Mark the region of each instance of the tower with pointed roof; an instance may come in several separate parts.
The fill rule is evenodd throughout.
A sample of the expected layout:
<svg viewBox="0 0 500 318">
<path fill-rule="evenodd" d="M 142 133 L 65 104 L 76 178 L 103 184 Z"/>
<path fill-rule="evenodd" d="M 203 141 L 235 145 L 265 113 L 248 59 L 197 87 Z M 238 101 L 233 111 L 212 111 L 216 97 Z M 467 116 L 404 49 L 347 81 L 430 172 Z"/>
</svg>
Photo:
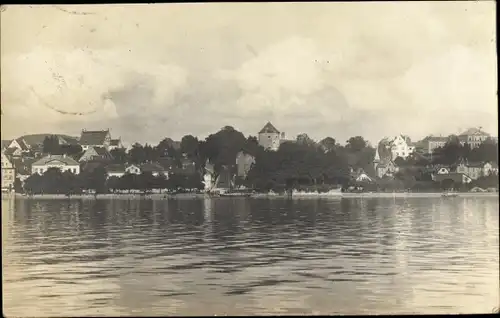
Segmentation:
<svg viewBox="0 0 500 318">
<path fill-rule="evenodd" d="M 277 151 L 281 143 L 282 135 L 269 121 L 259 132 L 258 135 L 258 141 L 260 146 L 264 147 L 264 149 L 268 150 Z"/>
</svg>

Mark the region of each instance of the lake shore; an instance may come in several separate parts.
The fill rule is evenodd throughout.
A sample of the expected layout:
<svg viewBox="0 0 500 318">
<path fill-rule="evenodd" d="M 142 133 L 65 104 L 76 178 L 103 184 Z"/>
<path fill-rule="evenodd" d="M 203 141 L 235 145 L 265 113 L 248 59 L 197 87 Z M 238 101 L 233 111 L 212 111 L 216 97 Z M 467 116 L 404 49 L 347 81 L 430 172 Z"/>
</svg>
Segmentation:
<svg viewBox="0 0 500 318">
<path fill-rule="evenodd" d="M 353 198 L 435 198 L 443 196 L 441 192 L 417 193 L 386 193 L 379 192 L 375 193 L 344 193 L 332 195 L 323 194 L 297 195 L 292 196 L 291 199 L 330 199 Z M 97 199 L 107 199 L 126 200 L 149 199 L 158 200 L 173 199 L 193 199 L 212 198 L 203 193 L 158 194 L 150 194 L 144 195 L 131 193 L 129 194 L 101 194 L 97 196 Z M 92 200 L 96 199 L 93 194 L 83 194 L 67 196 L 60 194 L 40 194 L 29 196 L 17 193 L 7 194 L 2 192 L 2 199 L 14 198 L 21 199 L 33 199 L 56 200 L 75 200 L 77 199 Z M 498 192 L 465 192 L 463 193 L 458 193 L 458 197 L 499 197 Z M 289 196 L 284 195 L 257 194 L 249 198 L 257 199 L 290 198 Z"/>
</svg>

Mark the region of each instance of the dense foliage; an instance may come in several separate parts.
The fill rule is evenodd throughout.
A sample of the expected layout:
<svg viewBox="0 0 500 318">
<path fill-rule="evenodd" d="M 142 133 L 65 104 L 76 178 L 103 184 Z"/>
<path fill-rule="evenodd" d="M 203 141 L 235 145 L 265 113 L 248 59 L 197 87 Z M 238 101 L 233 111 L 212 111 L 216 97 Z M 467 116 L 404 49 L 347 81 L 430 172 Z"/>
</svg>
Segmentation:
<svg viewBox="0 0 500 318">
<path fill-rule="evenodd" d="M 216 172 L 228 167 L 234 170 L 237 152 L 243 151 L 254 156 L 256 162 L 249 171 L 247 178 L 237 180 L 238 184 L 265 191 L 270 189 L 279 190 L 294 188 L 299 189 L 304 187 L 327 190 L 330 186 L 341 185 L 345 188 L 358 187 L 371 191 L 386 191 L 405 190 L 420 191 L 442 189 L 451 185 L 433 182 L 431 177 L 432 171 L 429 167 L 440 165 L 452 166 L 461 161 L 498 163 L 498 145 L 492 140 L 487 140 L 474 150 L 468 144 L 462 145 L 457 137 L 451 137 L 444 147 L 436 149 L 430 156 L 414 154 L 405 159 L 397 158 L 394 163 L 400 168 L 393 178 L 378 179 L 374 182 L 364 181 L 355 181 L 352 176 L 352 171 L 362 170 L 370 176 L 375 176 L 373 161 L 375 150 L 362 136 L 350 137 L 343 146 L 330 136 L 316 142 L 304 133 L 297 136 L 296 140 L 284 142 L 277 151 L 267 151 L 260 147 L 255 136 L 246 137 L 231 126 L 226 126 L 202 140 L 190 135 L 184 136 L 179 144 L 168 138 L 163 139 L 156 145 L 143 145 L 136 143 L 128 151 L 124 149 L 115 149 L 110 151 L 114 163 L 122 164 L 156 162 L 169 157 L 177 167 L 182 167 L 182 161 L 189 160 L 195 163 L 197 173 L 185 174 L 170 174 L 170 179 L 145 173 L 141 175 L 126 175 L 121 178 L 107 178 L 104 168 L 95 169 L 91 172 L 83 171 L 79 176 L 48 170 L 43 176 L 33 175 L 26 181 L 25 188 L 30 193 L 77 193 L 89 188 L 97 193 L 134 189 L 142 191 L 157 189 L 202 188 L 201 183 L 204 165 L 207 160 L 214 164 Z M 82 152 L 80 146 L 59 146 L 56 136 L 46 138 L 43 146 L 46 153 L 75 155 Z M 481 177 L 468 186 L 492 187 L 498 186 L 498 177 Z M 379 147 L 379 152 L 387 150 Z"/>
</svg>

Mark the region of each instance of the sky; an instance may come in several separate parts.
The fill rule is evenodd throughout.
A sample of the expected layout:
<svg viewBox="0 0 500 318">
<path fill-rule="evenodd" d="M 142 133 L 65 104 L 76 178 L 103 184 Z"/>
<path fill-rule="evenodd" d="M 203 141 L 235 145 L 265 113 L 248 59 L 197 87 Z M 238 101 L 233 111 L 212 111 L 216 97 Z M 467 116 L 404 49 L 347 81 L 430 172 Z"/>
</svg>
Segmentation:
<svg viewBox="0 0 500 318">
<path fill-rule="evenodd" d="M 78 135 L 83 130 L 111 129 L 112 137 L 121 137 L 126 144 L 135 142 L 156 144 L 165 137 L 179 139 L 189 133 L 202 138 L 228 124 L 246 135 L 255 135 L 269 120 L 290 139 L 303 132 L 317 141 L 329 135 L 343 144 L 350 136 L 360 135 L 374 144 L 383 137 L 406 133 L 415 141 L 428 135 L 448 135 L 476 126 L 496 136 L 498 128 L 495 15 L 495 3 L 491 1 L 452 2 L 246 3 L 120 5 L 22 6 L 1 6 L 1 130 L 2 140 L 34 133 L 59 133 Z"/>
</svg>

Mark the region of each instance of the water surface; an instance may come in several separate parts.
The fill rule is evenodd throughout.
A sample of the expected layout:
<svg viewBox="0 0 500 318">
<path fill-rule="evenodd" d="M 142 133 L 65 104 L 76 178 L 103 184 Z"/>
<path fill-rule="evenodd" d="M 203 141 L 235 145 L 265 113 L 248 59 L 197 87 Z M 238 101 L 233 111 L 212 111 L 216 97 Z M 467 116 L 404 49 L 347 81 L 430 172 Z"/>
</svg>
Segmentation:
<svg viewBox="0 0 500 318">
<path fill-rule="evenodd" d="M 5 316 L 161 315 L 334 314 L 469 313 L 489 312 L 499 304 L 499 218 L 498 197 L 482 198 L 390 198 L 308 199 L 301 200 L 232 198 L 169 200 L 64 200 L 2 199 L 3 304 Z"/>
</svg>

